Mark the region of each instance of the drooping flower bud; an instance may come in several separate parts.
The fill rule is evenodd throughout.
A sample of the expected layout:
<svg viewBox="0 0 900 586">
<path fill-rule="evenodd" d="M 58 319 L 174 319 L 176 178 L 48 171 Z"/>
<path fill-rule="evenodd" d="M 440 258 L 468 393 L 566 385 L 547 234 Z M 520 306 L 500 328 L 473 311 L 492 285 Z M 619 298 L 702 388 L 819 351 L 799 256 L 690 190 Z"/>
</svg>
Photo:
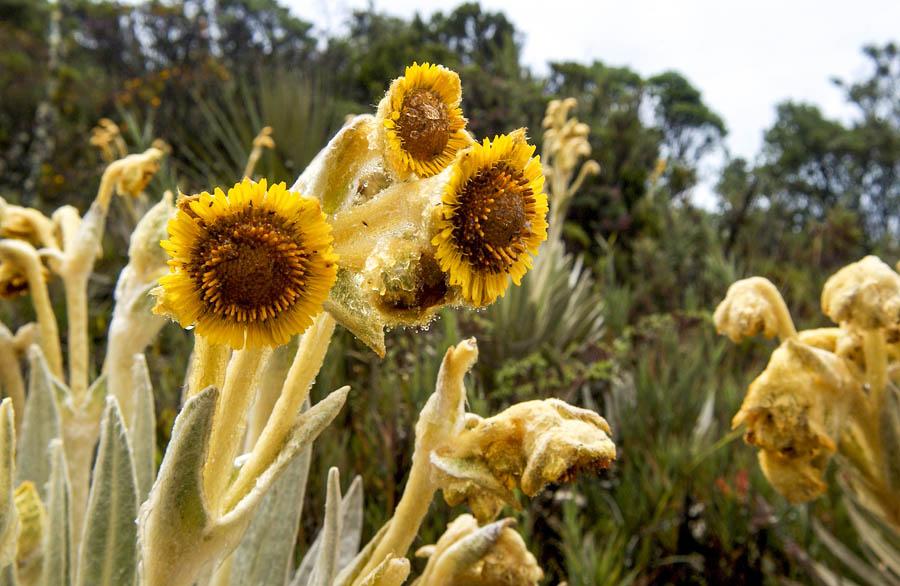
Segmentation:
<svg viewBox="0 0 900 586">
<path fill-rule="evenodd" d="M 735 344 L 745 338 L 761 335 L 769 339 L 777 335 L 783 338 L 790 337 L 795 331 L 783 300 L 774 285 L 767 279 L 760 277 L 753 277 L 737 281 L 729 287 L 726 297 L 717 307 L 714 314 L 714 321 L 718 332 L 729 337 Z"/>
</svg>

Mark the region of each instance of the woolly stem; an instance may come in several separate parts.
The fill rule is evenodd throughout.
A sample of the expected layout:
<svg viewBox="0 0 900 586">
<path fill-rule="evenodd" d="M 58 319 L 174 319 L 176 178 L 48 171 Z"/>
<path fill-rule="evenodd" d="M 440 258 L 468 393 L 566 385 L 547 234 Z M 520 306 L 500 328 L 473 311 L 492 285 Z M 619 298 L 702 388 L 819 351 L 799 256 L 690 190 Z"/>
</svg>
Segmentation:
<svg viewBox="0 0 900 586">
<path fill-rule="evenodd" d="M 226 345 L 210 343 L 206 337 L 201 335 L 194 335 L 194 349 L 191 357 L 184 401 L 210 386 L 221 389 L 225 379 L 225 373 L 228 362 L 230 350 Z"/>
<path fill-rule="evenodd" d="M 783 342 L 797 336 L 797 331 L 794 325 L 792 318 L 785 302 L 779 291 L 769 280 L 758 280 L 761 281 L 757 287 L 758 292 L 763 296 L 776 313 L 777 329 L 778 338 Z"/>
<path fill-rule="evenodd" d="M 4 325 L 0 323 L 0 389 L 3 395 L 11 398 L 15 420 L 15 428 L 17 435 L 21 430 L 21 424 L 24 414 L 25 386 L 21 371 L 18 354 L 14 345 L 14 339 L 12 334 Z"/>
<path fill-rule="evenodd" d="M 883 331 L 878 329 L 862 330 L 863 348 L 865 359 L 865 373 L 870 392 L 870 402 L 874 413 L 879 414 L 883 406 L 887 379 L 887 349 Z"/>
<path fill-rule="evenodd" d="M 408 480 L 402 496 L 392 517 L 387 531 L 378 544 L 365 567 L 357 576 L 364 577 L 377 567 L 387 556 L 405 557 L 406 553 L 413 542 L 429 509 L 438 486 L 431 479 L 431 466 L 427 451 L 417 449 L 413 457 L 413 461 Z"/>
<path fill-rule="evenodd" d="M 69 386 L 77 403 L 87 391 L 88 383 L 89 343 L 87 301 L 87 274 L 78 274 L 68 278 L 64 278 L 68 329 Z"/>
<path fill-rule="evenodd" d="M 226 370 L 225 382 L 215 409 L 207 459 L 204 469 L 204 485 L 207 498 L 211 508 L 221 512 L 222 497 L 231 479 L 234 461 L 246 427 L 248 410 L 253 401 L 253 392 L 257 376 L 271 352 L 269 347 L 248 347 L 234 352 Z"/>
<path fill-rule="evenodd" d="M 321 368 L 335 328 L 335 320 L 326 312 L 322 312 L 302 336 L 293 362 L 282 387 L 282 391 L 262 432 L 247 461 L 241 468 L 235 481 L 230 487 L 224 499 L 224 510 L 228 510 L 249 492 L 258 477 L 274 460 L 281 449 L 293 426 L 318 372 Z"/>
</svg>

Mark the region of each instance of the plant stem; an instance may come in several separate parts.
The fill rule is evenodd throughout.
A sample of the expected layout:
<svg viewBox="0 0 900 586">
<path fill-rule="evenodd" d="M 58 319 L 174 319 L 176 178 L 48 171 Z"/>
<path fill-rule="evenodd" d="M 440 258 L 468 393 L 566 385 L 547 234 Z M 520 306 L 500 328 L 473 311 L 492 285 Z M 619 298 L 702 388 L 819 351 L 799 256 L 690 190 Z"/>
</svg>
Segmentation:
<svg viewBox="0 0 900 586">
<path fill-rule="evenodd" d="M 797 331 L 794 325 L 791 315 L 783 298 L 775 286 L 769 281 L 765 279 L 756 279 L 760 282 L 757 286 L 758 292 L 763 296 L 774 310 L 776 314 L 777 327 L 779 340 L 782 342 L 797 336 Z"/>
<path fill-rule="evenodd" d="M 413 457 L 413 463 L 405 489 L 390 522 L 390 526 L 369 559 L 365 567 L 359 574 L 354 586 L 359 586 L 359 581 L 372 571 L 388 556 L 404 557 L 415 538 L 432 502 L 437 487 L 431 480 L 431 467 L 428 457 L 428 453 L 417 450 Z"/>
<path fill-rule="evenodd" d="M 862 330 L 864 357 L 865 355 L 865 373 L 870 392 L 869 397 L 873 413 L 878 417 L 883 407 L 887 377 L 887 350 L 883 331 L 880 329 Z"/>
<path fill-rule="evenodd" d="M 11 398 L 13 410 L 15 417 L 15 433 L 20 434 L 24 412 L 25 392 L 25 386 L 21 371 L 18 354 L 14 346 L 14 339 L 12 333 L 0 322 L 0 391 Z"/>
<path fill-rule="evenodd" d="M 282 387 L 282 391 L 262 432 L 247 461 L 242 467 L 235 481 L 228 490 L 224 499 L 224 510 L 228 510 L 249 492 L 259 475 L 275 460 L 294 424 L 318 372 L 321 368 L 335 328 L 335 320 L 326 312 L 322 312 L 302 336 L 293 362 Z"/>
<path fill-rule="evenodd" d="M 210 343 L 205 336 L 195 335 L 194 340 L 194 348 L 191 358 L 184 401 L 210 386 L 221 389 L 225 379 L 225 373 L 228 362 L 230 350 L 226 345 Z"/>
<path fill-rule="evenodd" d="M 87 305 L 87 278 L 88 274 L 76 274 L 64 277 L 68 331 L 69 386 L 77 404 L 83 397 L 88 387 L 89 342 Z"/>
<path fill-rule="evenodd" d="M 252 403 L 256 377 L 272 350 L 267 347 L 248 347 L 234 352 L 227 368 L 224 385 L 216 406 L 206 462 L 204 469 L 204 485 L 207 499 L 212 510 L 221 512 L 222 497 L 230 481 L 233 469 L 233 463 L 246 427 L 248 409 Z"/>
</svg>

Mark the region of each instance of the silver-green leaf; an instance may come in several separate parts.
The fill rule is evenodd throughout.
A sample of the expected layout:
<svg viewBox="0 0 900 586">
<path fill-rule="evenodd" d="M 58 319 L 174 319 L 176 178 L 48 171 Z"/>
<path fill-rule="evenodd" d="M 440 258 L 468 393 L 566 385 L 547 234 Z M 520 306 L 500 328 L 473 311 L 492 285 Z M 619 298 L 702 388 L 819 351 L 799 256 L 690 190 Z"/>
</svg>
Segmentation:
<svg viewBox="0 0 900 586">
<path fill-rule="evenodd" d="M 115 397 L 110 394 L 102 420 L 100 440 L 88 502 L 86 519 L 79 553 L 78 576 L 76 582 L 77 586 L 129 586 L 135 582 L 137 564 L 136 521 L 138 505 L 137 484 L 128 435 Z"/>
<path fill-rule="evenodd" d="M 17 518 L 14 500 L 15 424 L 11 398 L 5 398 L 0 405 L 0 568 L 10 565 L 15 561 L 17 537 Z"/>
<path fill-rule="evenodd" d="M 234 554 L 231 575 L 231 585 L 252 584 L 262 586 L 282 586 L 286 583 L 293 556 L 305 494 L 311 458 L 311 446 L 307 446 L 291 463 L 263 499 L 240 545 Z"/>
<path fill-rule="evenodd" d="M 155 460 L 155 453 L 156 441 L 155 433 L 156 421 L 153 389 L 146 360 L 143 354 L 135 354 L 132 370 L 133 397 L 132 404 L 134 409 L 129 430 L 134 459 L 134 466 L 138 489 L 138 501 L 142 504 L 147 498 L 156 475 Z"/>
<path fill-rule="evenodd" d="M 67 586 L 71 583 L 72 561 L 71 547 L 70 492 L 67 467 L 61 440 L 53 440 L 50 444 L 50 472 L 48 485 L 46 490 L 48 503 L 47 511 L 48 523 L 43 546 L 43 558 L 40 585 L 45 586 Z"/>
<path fill-rule="evenodd" d="M 359 551 L 363 522 L 363 508 L 364 502 L 362 477 L 357 476 L 351 484 L 346 494 L 341 500 L 340 507 L 341 531 L 338 550 L 338 560 L 337 567 L 339 571 L 348 566 L 353 560 Z M 319 550 L 322 540 L 321 531 L 306 553 L 294 575 L 291 586 L 305 586 L 309 584 L 314 565 L 319 555 Z"/>
<path fill-rule="evenodd" d="M 55 383 L 44 357 L 38 346 L 34 345 L 29 350 L 30 369 L 29 388 L 21 436 L 18 447 L 16 474 L 17 484 L 30 479 L 37 486 L 43 500 L 47 500 L 46 486 L 51 474 L 51 460 L 48 456 L 48 445 L 53 440 L 61 437 L 60 417 L 55 395 Z"/>
</svg>

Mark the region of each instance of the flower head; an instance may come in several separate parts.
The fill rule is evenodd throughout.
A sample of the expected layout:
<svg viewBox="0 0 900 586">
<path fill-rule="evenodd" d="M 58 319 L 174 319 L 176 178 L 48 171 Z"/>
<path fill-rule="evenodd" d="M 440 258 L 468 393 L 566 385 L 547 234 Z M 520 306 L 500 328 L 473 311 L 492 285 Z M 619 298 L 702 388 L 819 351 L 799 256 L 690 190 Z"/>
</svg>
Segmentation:
<svg viewBox="0 0 900 586">
<path fill-rule="evenodd" d="M 54 223 L 38 210 L 7 203 L 0 197 L 0 238 L 12 238 L 28 242 L 37 248 L 42 247 L 58 247 L 54 232 Z"/>
<path fill-rule="evenodd" d="M 489 519 L 496 515 L 503 504 L 511 502 L 511 488 L 518 487 L 529 497 L 536 496 L 547 484 L 570 482 L 581 472 L 595 472 L 609 467 L 616 456 L 616 450 L 607 421 L 592 411 L 575 407 L 557 399 L 519 403 L 488 419 L 470 416 L 467 428 L 449 445 L 437 451 L 430 459 L 441 475 L 445 499 L 452 505 L 466 500 L 479 520 Z"/>
<path fill-rule="evenodd" d="M 745 338 L 762 334 L 765 338 L 772 338 L 784 329 L 793 329 L 793 324 L 789 326 L 785 323 L 789 318 L 782 299 L 776 288 L 769 280 L 762 277 L 753 277 L 737 281 L 730 286 L 724 299 L 715 310 L 714 320 L 717 331 L 721 334 L 727 335 L 735 344 Z"/>
<path fill-rule="evenodd" d="M 152 147 L 143 153 L 129 155 L 120 160 L 122 162 L 121 173 L 117 178 L 116 191 L 121 195 L 128 195 L 135 198 L 140 195 L 160 168 L 160 161 L 166 153 L 156 147 Z"/>
<path fill-rule="evenodd" d="M 547 197 L 543 190 L 544 178 L 539 158 L 532 156 L 535 148 L 527 143 L 523 132 L 517 132 L 473 145 L 458 157 L 442 196 L 442 202 L 438 209 L 436 232 L 432 242 L 437 248 L 436 257 L 443 271 L 449 274 L 450 284 L 460 286 L 464 299 L 477 306 L 488 305 L 504 294 L 510 280 L 517 284 L 532 265 L 532 257 L 547 237 Z"/>
<path fill-rule="evenodd" d="M 875 256 L 868 256 L 857 262 L 846 266 L 830 277 L 823 287 L 821 302 L 823 312 L 837 323 L 847 323 L 863 329 L 888 328 L 900 324 L 900 275 Z"/>
<path fill-rule="evenodd" d="M 825 485 L 821 478 L 831 457 L 835 453 L 851 411 L 863 395 L 861 385 L 853 373 L 850 362 L 830 352 L 789 340 L 774 352 L 766 369 L 751 385 L 743 404 L 733 420 L 733 427 L 746 425 L 745 441 L 760 448 L 767 455 L 759 457 L 763 469 L 773 486 L 792 501 L 799 501 L 799 495 L 810 495 L 806 501 L 820 494 Z"/>
<path fill-rule="evenodd" d="M 458 150 L 471 143 L 471 139 L 465 131 L 466 121 L 460 108 L 461 86 L 458 74 L 442 66 L 425 63 L 421 65 L 415 64 L 406 68 L 405 74 L 393 82 L 378 108 L 379 132 L 383 132 L 387 163 L 401 179 L 405 179 L 414 174 L 421 177 L 436 175 L 452 162 Z"/>
<path fill-rule="evenodd" d="M 233 347 L 285 344 L 292 336 L 305 330 L 320 311 L 336 277 L 337 257 L 333 254 L 331 232 L 317 200 L 287 191 L 284 182 L 267 188 L 265 180 L 258 183 L 246 179 L 225 193 L 218 188 L 211 194 L 204 192 L 181 203 L 178 211 L 168 225 L 169 239 L 161 243 L 169 255 L 170 274 L 161 278 L 156 312 L 172 315 L 185 327 L 196 325 L 197 333 L 216 343 L 226 343 Z"/>
</svg>

